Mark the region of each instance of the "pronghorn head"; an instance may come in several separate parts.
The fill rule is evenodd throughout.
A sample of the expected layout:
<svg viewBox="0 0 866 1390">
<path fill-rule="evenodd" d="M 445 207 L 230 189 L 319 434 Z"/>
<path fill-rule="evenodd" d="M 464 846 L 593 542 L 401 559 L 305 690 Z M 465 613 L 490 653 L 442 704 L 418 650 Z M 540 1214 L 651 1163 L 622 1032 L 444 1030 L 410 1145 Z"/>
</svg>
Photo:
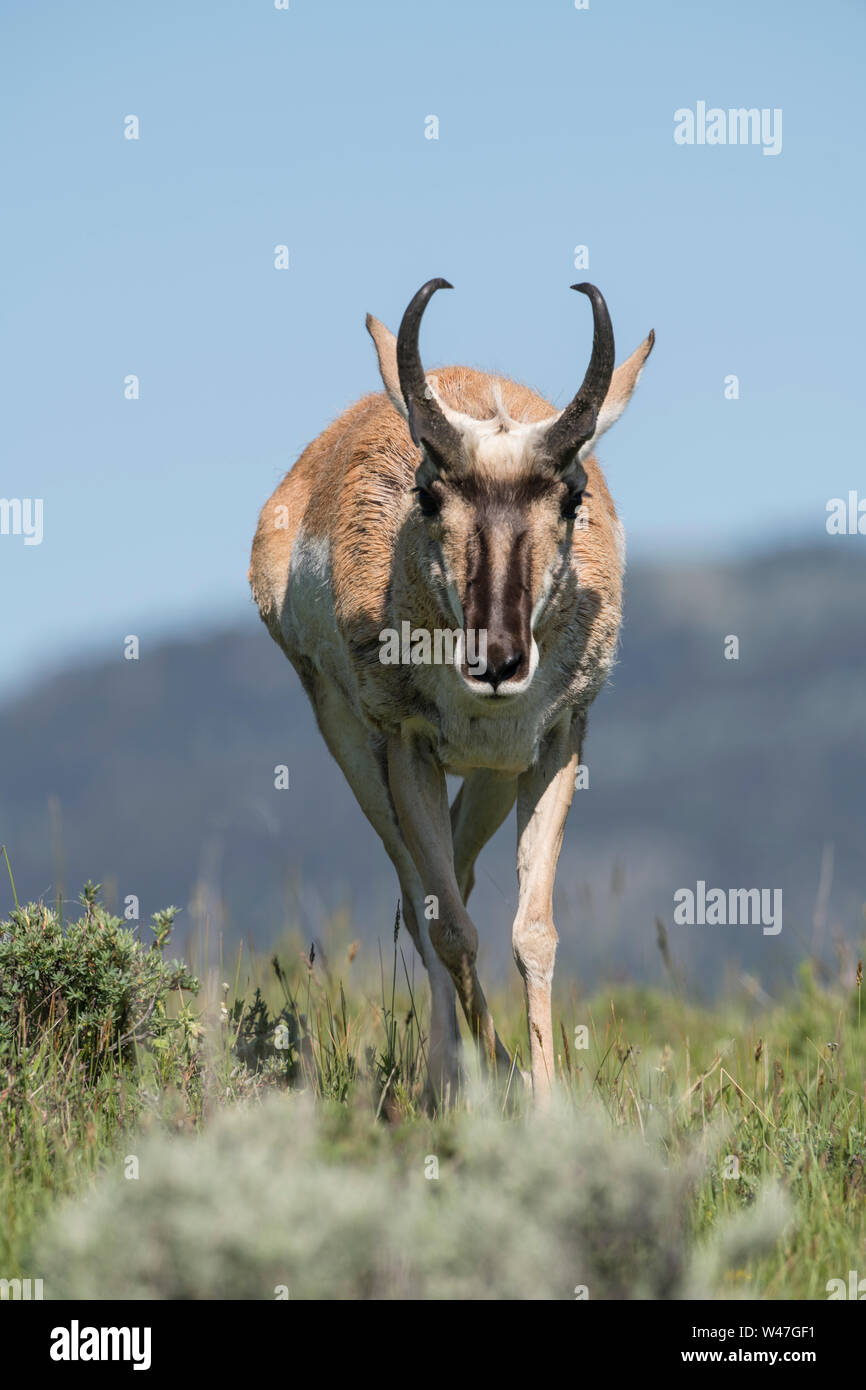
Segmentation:
<svg viewBox="0 0 866 1390">
<path fill-rule="evenodd" d="M 426 305 L 436 289 L 452 287 L 443 279 L 432 279 L 419 290 L 405 311 L 396 340 L 375 318 L 366 322 L 376 345 L 383 381 L 393 405 L 408 423 L 411 436 L 421 455 L 416 474 L 415 505 L 410 518 L 424 573 L 428 574 L 465 634 L 485 634 L 485 659 L 471 666 L 464 660 L 458 671 L 462 683 L 478 697 L 514 697 L 529 687 L 540 661 L 536 633 L 543 630 L 545 613 L 559 584 L 571 573 L 570 556 L 575 525 L 581 525 L 588 479 L 584 463 L 596 441 L 624 411 L 654 341 L 653 334 L 615 371 L 613 330 L 604 297 L 590 283 L 572 286 L 591 300 L 594 324 L 591 358 L 583 382 L 571 402 L 560 413 L 540 419 L 514 419 L 508 414 L 499 383 L 492 381 L 487 419 L 452 408 L 439 392 L 436 376 L 426 377 L 419 353 L 419 328 Z"/>
</svg>

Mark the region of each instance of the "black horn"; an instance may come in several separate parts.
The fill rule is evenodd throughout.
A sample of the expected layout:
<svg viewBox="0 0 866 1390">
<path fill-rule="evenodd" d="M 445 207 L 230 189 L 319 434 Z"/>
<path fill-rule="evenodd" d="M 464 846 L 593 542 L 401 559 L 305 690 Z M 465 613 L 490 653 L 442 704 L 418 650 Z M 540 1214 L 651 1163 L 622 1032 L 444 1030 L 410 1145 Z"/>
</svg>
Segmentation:
<svg viewBox="0 0 866 1390">
<path fill-rule="evenodd" d="M 592 284 L 582 283 L 570 287 L 590 298 L 592 306 L 594 328 L 591 358 L 583 381 L 576 395 L 551 426 L 546 442 L 550 455 L 559 460 L 570 456 L 595 433 L 599 413 L 609 388 L 614 368 L 615 352 L 613 329 L 605 300 L 600 291 Z"/>
<path fill-rule="evenodd" d="M 407 409 L 410 432 L 416 445 L 426 442 L 445 458 L 460 448 L 460 436 L 444 415 L 435 399 L 429 394 L 419 351 L 419 330 L 425 308 L 436 290 L 454 288 L 448 281 L 440 277 L 431 279 L 417 291 L 405 311 L 399 329 L 397 341 L 397 363 L 400 386 Z"/>
</svg>

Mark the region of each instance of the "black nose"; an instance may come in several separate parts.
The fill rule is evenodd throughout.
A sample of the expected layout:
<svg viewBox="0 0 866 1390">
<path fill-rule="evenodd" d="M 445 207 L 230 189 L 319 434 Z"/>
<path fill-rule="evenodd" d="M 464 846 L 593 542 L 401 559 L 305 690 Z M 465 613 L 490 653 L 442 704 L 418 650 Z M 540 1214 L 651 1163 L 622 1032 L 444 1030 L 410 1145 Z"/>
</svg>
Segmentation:
<svg viewBox="0 0 866 1390">
<path fill-rule="evenodd" d="M 489 654 L 485 670 L 476 677 L 480 680 L 489 683 L 495 691 L 499 685 L 515 674 L 524 660 L 522 651 L 513 651 L 504 656 Z"/>
</svg>

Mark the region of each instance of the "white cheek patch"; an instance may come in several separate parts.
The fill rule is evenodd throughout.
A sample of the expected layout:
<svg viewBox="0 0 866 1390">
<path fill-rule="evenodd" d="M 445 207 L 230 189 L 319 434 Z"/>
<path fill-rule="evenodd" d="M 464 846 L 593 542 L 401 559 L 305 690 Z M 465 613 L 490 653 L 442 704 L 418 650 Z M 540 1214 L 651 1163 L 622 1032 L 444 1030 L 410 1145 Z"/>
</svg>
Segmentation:
<svg viewBox="0 0 866 1390">
<path fill-rule="evenodd" d="M 463 607 L 460 601 L 455 582 L 453 579 L 449 579 L 447 585 L 446 593 L 452 613 L 456 620 L 458 626 L 462 629 L 465 620 Z"/>
<path fill-rule="evenodd" d="M 436 551 L 439 573 L 443 584 L 446 601 L 458 627 L 462 629 L 464 621 L 464 614 L 453 573 L 445 558 L 441 545 L 437 543 Z"/>
<path fill-rule="evenodd" d="M 464 621 L 464 612 L 453 573 L 445 558 L 440 546 L 440 558 L 443 572 L 446 582 L 446 595 L 451 611 L 457 622 L 458 626 L 462 628 Z"/>
<path fill-rule="evenodd" d="M 542 584 L 542 591 L 532 610 L 530 618 L 530 632 L 534 633 L 538 620 L 547 606 L 553 586 L 552 566 L 545 571 Z M 536 645 L 533 639 L 533 647 Z"/>
<path fill-rule="evenodd" d="M 530 632 L 534 633 L 539 620 L 546 608 L 553 592 L 558 574 L 568 562 L 568 554 L 570 550 L 570 544 L 567 538 L 552 562 L 545 571 L 542 582 L 542 591 L 533 608 L 530 619 Z"/>
</svg>

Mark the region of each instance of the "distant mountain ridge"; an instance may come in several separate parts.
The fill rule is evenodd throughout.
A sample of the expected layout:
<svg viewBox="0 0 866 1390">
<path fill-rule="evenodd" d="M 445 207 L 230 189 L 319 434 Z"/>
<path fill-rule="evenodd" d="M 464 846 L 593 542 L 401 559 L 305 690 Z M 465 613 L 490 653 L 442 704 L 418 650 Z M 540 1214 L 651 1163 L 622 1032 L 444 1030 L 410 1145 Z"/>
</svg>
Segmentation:
<svg viewBox="0 0 866 1390">
<path fill-rule="evenodd" d="M 862 939 L 866 671 L 866 557 L 855 536 L 706 567 L 638 564 L 629 571 L 621 659 L 592 710 L 585 756 L 591 786 L 575 795 L 558 876 L 559 968 L 582 986 L 622 972 L 656 980 L 661 969 L 653 919 L 666 922 L 672 953 L 707 994 L 742 965 L 770 985 L 784 980 L 815 943 L 826 955 L 835 932 Z M 89 877 L 101 879 L 118 904 L 131 893 L 140 899 L 142 919 L 171 901 L 184 907 L 177 929 L 205 920 L 231 940 L 250 936 L 263 951 L 290 924 L 326 940 L 328 917 L 347 906 L 361 941 L 389 938 L 398 889 L 389 863 L 325 748 L 296 676 L 250 608 L 249 622 L 199 641 L 171 640 L 133 661 L 114 659 L 70 670 L 0 707 L 0 842 L 7 843 L 20 899 L 55 895 L 59 877 L 68 897 Z M 510 969 L 510 928 L 515 896 L 512 817 L 482 856 L 472 904 L 488 974 Z M 700 881 L 712 887 L 783 889 L 785 925 L 777 938 L 756 927 L 675 926 L 672 895 Z M 289 766 L 289 790 L 274 790 L 274 767 Z M 813 921 L 822 861 L 826 902 Z M 739 639 L 739 660 L 724 659 L 728 636 Z M 0 878 L 0 909 L 8 910 L 12 889 Z"/>
</svg>

